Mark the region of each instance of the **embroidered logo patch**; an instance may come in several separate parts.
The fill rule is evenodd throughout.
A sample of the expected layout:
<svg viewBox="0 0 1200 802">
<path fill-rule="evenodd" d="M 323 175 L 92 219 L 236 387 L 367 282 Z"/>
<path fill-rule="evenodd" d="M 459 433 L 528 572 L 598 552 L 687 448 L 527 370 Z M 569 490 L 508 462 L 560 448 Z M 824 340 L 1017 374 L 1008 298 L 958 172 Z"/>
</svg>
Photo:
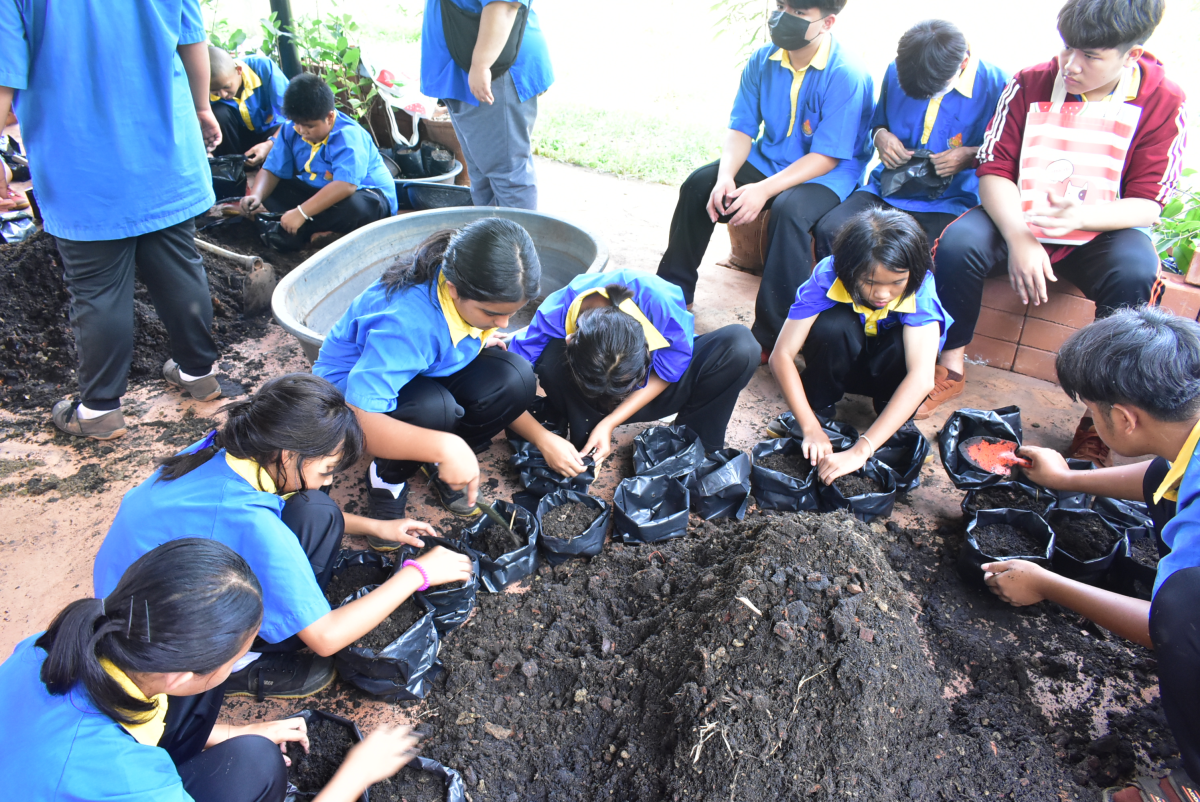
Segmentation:
<svg viewBox="0 0 1200 802">
<path fill-rule="evenodd" d="M 962 133 L 958 133 L 947 141 L 948 148 L 952 149 L 962 147 L 963 139 Z"/>
<path fill-rule="evenodd" d="M 326 171 L 324 175 L 324 180 L 329 181 L 333 179 L 333 176 L 331 171 Z"/>
<path fill-rule="evenodd" d="M 802 126 L 802 130 L 805 136 L 810 136 L 813 134 L 813 129 L 810 120 L 806 119 Z"/>
</svg>

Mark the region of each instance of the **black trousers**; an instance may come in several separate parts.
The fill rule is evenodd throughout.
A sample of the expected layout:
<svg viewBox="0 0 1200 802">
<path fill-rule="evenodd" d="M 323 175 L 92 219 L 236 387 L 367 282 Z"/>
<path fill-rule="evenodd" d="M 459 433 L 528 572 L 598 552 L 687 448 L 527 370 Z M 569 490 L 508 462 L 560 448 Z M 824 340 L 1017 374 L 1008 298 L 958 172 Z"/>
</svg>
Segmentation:
<svg viewBox="0 0 1200 802">
<path fill-rule="evenodd" d="M 350 233 L 368 224 L 390 216 L 391 212 L 387 199 L 379 189 L 359 187 L 354 194 L 313 216 L 311 221 L 306 221 L 293 236 L 283 232 L 283 236 L 293 238 L 295 247 L 299 247 L 308 242 L 313 233 L 328 231 L 340 233 Z M 275 190 L 262 203 L 269 211 L 282 213 L 295 208 L 315 195 L 319 190 L 295 178 L 280 181 Z"/>
<path fill-rule="evenodd" d="M 78 376 L 81 398 L 91 408 L 101 410 L 116 409 L 126 390 L 134 343 L 134 275 L 146 286 L 159 317 L 168 333 L 171 355 L 183 371 L 192 375 L 206 375 L 219 354 L 211 334 L 212 304 L 205 268 L 194 243 L 195 225 L 191 219 L 158 231 L 118 240 L 82 241 L 55 238 L 63 261 L 64 281 L 70 294 L 70 318 L 78 355 Z"/>
<path fill-rule="evenodd" d="M 421 428 L 455 433 L 477 452 L 483 450 L 497 434 L 527 410 L 535 397 L 537 385 L 532 366 L 523 358 L 497 347 L 483 348 L 479 356 L 453 375 L 442 377 L 417 376 L 399 392 L 396 408 L 389 416 Z M 405 481 L 419 469 L 421 463 L 413 461 L 376 459 L 379 477 L 385 482 L 396 483 Z"/>
<path fill-rule="evenodd" d="M 964 347 L 972 340 L 981 305 L 984 282 L 987 277 L 1006 273 L 1009 247 L 983 207 L 974 207 L 948 226 L 936 244 L 934 251 L 936 286 L 940 301 L 953 318 L 944 349 Z M 1097 317 L 1104 317 L 1120 307 L 1150 303 L 1160 261 L 1148 236 L 1138 230 L 1124 229 L 1101 234 L 1085 245 L 1077 247 L 1054 266 L 1055 274 L 1072 282 L 1095 304 Z"/>
<path fill-rule="evenodd" d="M 243 154 L 252 147 L 268 140 L 277 125 L 273 124 L 268 130 L 251 130 L 246 127 L 238 109 L 223 102 L 210 102 L 210 107 L 220 127 L 223 139 L 211 155 L 218 156 Z"/>
<path fill-rule="evenodd" d="M 1170 550 L 1162 539 L 1162 533 L 1165 526 L 1175 515 L 1177 510 L 1177 502 L 1165 497 L 1155 504 L 1153 497 L 1157 489 L 1165 478 L 1170 469 L 1171 465 L 1169 461 L 1161 457 L 1156 457 L 1147 468 L 1143 481 L 1143 495 L 1153 521 L 1155 539 L 1160 556 L 1165 556 Z"/>
<path fill-rule="evenodd" d="M 1195 681 L 1200 671 L 1200 566 L 1174 572 L 1160 587 L 1152 603 L 1150 613 L 1150 633 L 1158 666 L 1159 684 L 1164 712 L 1180 751 L 1183 766 L 1193 781 L 1200 782 L 1200 685 Z"/>
<path fill-rule="evenodd" d="M 949 224 L 955 220 L 956 215 L 949 213 L 927 212 L 915 212 L 899 209 L 873 193 L 863 190 L 858 190 L 822 218 L 818 223 L 814 231 L 816 259 L 819 261 L 831 255 L 834 241 L 837 235 L 852 216 L 869 209 L 899 210 L 909 214 L 923 228 L 931 248 Z"/>
<path fill-rule="evenodd" d="M 630 418 L 628 423 L 649 422 L 678 412 L 675 425 L 687 425 L 700 436 L 708 452 L 723 448 L 727 426 L 740 393 L 760 364 L 760 347 L 746 327 L 733 324 L 695 338 L 692 359 L 683 376 Z M 591 400 L 582 394 L 572 378 L 566 360 L 565 339 L 550 340 L 535 367 L 552 414 L 567 424 L 570 442 L 577 448 L 583 447 L 596 424 L 607 414 L 591 405 Z"/>
<path fill-rule="evenodd" d="M 860 318 L 849 304 L 839 304 L 818 314 L 802 348 L 805 364 L 801 378 L 809 404 L 815 410 L 837 403 L 847 392 L 871 397 L 876 414 L 882 412 L 907 374 L 902 325 L 879 330 L 877 336 L 867 336 Z"/>
<path fill-rule="evenodd" d="M 756 317 L 752 330 L 763 351 L 771 350 L 793 302 L 797 288 L 811 275 L 813 264 L 813 240 L 810 232 L 818 221 L 839 203 L 838 195 L 822 185 L 802 184 L 783 191 L 766 205 L 771 211 L 768 232 L 769 245 L 756 303 Z M 700 264 L 715 225 L 708 216 L 706 204 L 716 183 L 719 160 L 697 169 L 683 182 L 671 225 L 668 244 L 656 274 L 682 288 L 687 303 L 692 303 Z M 734 177 L 738 186 L 763 181 L 767 177 L 747 161 Z M 718 222 L 728 222 L 729 216 L 724 216 Z"/>
<path fill-rule="evenodd" d="M 164 733 L 158 744 L 168 752 L 174 762 L 188 794 L 198 802 L 283 802 L 287 789 L 287 772 L 279 746 L 262 736 L 248 735 L 231 738 L 205 751 L 204 746 L 214 726 L 224 698 L 224 684 L 204 693 L 185 697 L 170 697 Z"/>
</svg>

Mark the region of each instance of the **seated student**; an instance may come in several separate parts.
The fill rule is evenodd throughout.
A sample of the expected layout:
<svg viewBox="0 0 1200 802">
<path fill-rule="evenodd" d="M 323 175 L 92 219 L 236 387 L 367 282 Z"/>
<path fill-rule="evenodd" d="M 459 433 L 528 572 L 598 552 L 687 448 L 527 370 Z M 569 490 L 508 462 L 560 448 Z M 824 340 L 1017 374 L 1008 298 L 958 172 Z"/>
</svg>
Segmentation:
<svg viewBox="0 0 1200 802">
<path fill-rule="evenodd" d="M 1142 785 L 1167 799 L 1197 799 L 1200 791 L 1200 687 L 1195 680 L 1200 671 L 1200 463 L 1200 324 L 1158 309 L 1145 307 L 1121 310 L 1076 332 L 1060 349 L 1055 363 L 1061 386 L 1072 399 L 1084 402 L 1104 442 L 1120 455 L 1154 454 L 1154 461 L 1092 471 L 1070 471 L 1062 458 L 1047 449 L 1023 448 L 1021 453 L 1034 461 L 1025 474 L 1047 487 L 1135 500 L 1144 498 L 1154 512 L 1159 548 L 1164 555 L 1159 563 L 1151 602 L 1123 596 L 1057 575 L 1026 561 L 1014 560 L 982 565 L 987 582 L 1001 599 L 1019 606 L 1049 600 L 1073 610 L 1114 633 L 1154 649 L 1163 707 L 1187 773 L 1178 772 L 1160 786 Z M 1130 787 L 1110 797 L 1118 802 L 1137 802 L 1154 798 Z"/>
<path fill-rule="evenodd" d="M 870 175 L 867 185 L 822 218 L 815 231 L 817 259 L 830 255 L 835 236 L 850 217 L 867 208 L 898 208 L 911 214 L 922 227 L 929 242 L 934 243 L 948 224 L 979 202 L 978 183 L 974 168 L 975 155 L 1008 77 L 1001 69 L 982 61 L 972 52 L 964 35 L 950 22 L 929 19 L 910 28 L 899 41 L 895 62 L 888 66 L 870 127 L 881 162 Z M 899 168 L 911 160 L 918 149 L 932 152 L 931 162 L 939 177 L 954 176 L 940 196 L 931 200 L 926 193 L 901 192 L 883 198 L 880 178 L 885 169 Z"/>
<path fill-rule="evenodd" d="M 363 451 L 363 431 L 338 390 L 322 379 L 308 374 L 290 374 L 267 381 L 249 400 L 228 405 L 225 426 L 181 453 L 167 459 L 146 481 L 126 494 L 96 557 L 93 576 L 96 595 L 108 595 L 130 564 L 160 543 L 200 534 L 226 544 L 248 561 L 263 585 L 265 610 L 258 643 L 229 679 L 228 694 L 296 698 L 318 692 L 334 679 L 331 655 L 368 633 L 417 590 L 470 577 L 468 558 L 438 547 L 411 562 L 367 596 L 332 611 L 324 595 L 344 533 L 365 534 L 386 545 L 423 543 L 416 534 L 434 532 L 429 525 L 412 521 L 377 521 L 343 513 L 320 488 L 330 483 L 335 474 L 356 463 Z M 316 654 L 298 653 L 305 645 Z"/>
<path fill-rule="evenodd" d="M 284 94 L 283 110 L 292 125 L 282 126 L 276 137 L 278 148 L 273 146 L 255 180 L 251 191 L 242 201 L 242 209 L 253 215 L 261 208 L 283 213 L 280 223 L 286 235 L 273 245 L 278 249 L 299 249 L 316 233 L 347 233 L 394 214 L 398 209 L 394 183 L 369 133 L 350 117 L 335 109 L 333 93 L 323 80 L 307 72 L 292 80 Z"/>
<path fill-rule="evenodd" d="M 862 467 L 875 451 L 909 420 L 934 383 L 934 364 L 951 319 L 942 307 L 935 289 L 928 244 L 922 229 L 911 216 L 896 210 L 869 209 L 851 217 L 835 241 L 832 255 L 817 265 L 811 278 L 800 287 L 769 364 L 803 433 L 802 452 L 819 471 L 819 478 L 827 484 Z M 836 454 L 815 413 L 834 418 L 832 407 L 847 392 L 871 396 L 878 418 L 851 448 Z M 802 351 L 806 370 L 799 374 L 794 359 Z"/>
<path fill-rule="evenodd" d="M 770 242 L 757 297 L 753 330 L 766 358 L 784 322 L 796 288 L 808 278 L 812 269 L 812 227 L 850 194 L 861 180 L 870 155 L 869 124 L 873 108 L 873 80 L 832 37 L 832 30 L 847 0 L 776 0 L 777 9 L 770 17 L 771 44 L 755 52 L 744 69 L 720 160 L 696 169 L 683 184 L 671 224 L 668 245 L 656 273 L 681 287 L 689 309 L 693 302 L 698 270 L 716 222 L 750 223 L 766 208 L 772 209 L 768 229 Z"/>
<path fill-rule="evenodd" d="M 1159 260 L 1147 231 L 1178 185 L 1185 140 L 1183 91 L 1166 77 L 1162 64 L 1142 47 L 1161 20 L 1165 0 L 1069 0 L 1058 13 L 1058 27 L 1065 46 L 1055 60 L 1020 71 L 1004 92 L 977 158 L 981 203 L 945 229 L 934 256 L 939 297 L 955 320 L 938 363 L 936 387 L 918 411 L 917 420 L 930 416 L 938 406 L 962 394 L 964 387 L 964 350 L 973 337 L 986 277 L 1007 272 L 1010 282 L 1025 304 L 1047 302 L 1047 284 L 1065 276 L 1095 303 L 1098 318 L 1122 306 L 1135 306 L 1153 301 Z M 1023 159 L 1022 143 L 1031 104 L 1048 102 L 1058 96 L 1077 103 L 1099 102 L 1128 103 L 1141 111 L 1121 170 L 1119 198 L 1106 203 L 1081 206 L 1078 185 L 1073 193 L 1051 196 L 1025 212 L 1018 180 Z M 1071 450 L 1072 455 L 1092 460 L 1098 467 L 1112 464 L 1090 418 L 1080 422 Z M 1083 245 L 1042 244 L 1029 226 L 1035 224 L 1054 236 L 1076 232 L 1100 232 Z M 1066 178 L 1068 190 L 1080 179 Z"/>
<path fill-rule="evenodd" d="M 652 421 L 678 412 L 675 425 L 687 425 L 700 436 L 707 451 L 723 449 L 727 425 L 739 395 L 759 365 L 760 348 L 747 328 L 735 324 L 695 337 L 692 314 L 686 310 L 680 288 L 657 277 L 633 269 L 579 275 L 564 288 L 546 297 L 529 326 L 511 339 L 508 350 L 533 362 L 550 409 L 568 426 L 568 440 L 550 433 L 527 412 L 510 427 L 541 450 L 551 468 L 570 477 L 584 471 L 582 457 L 591 452 L 598 464 L 609 454 L 612 431 L 623 423 Z"/>
<path fill-rule="evenodd" d="M 368 472 L 371 517 L 398 518 L 404 515 L 408 479 L 422 469 L 447 509 L 458 515 L 475 516 L 480 472 L 475 454 L 486 449 L 494 436 L 528 409 L 536 393 L 536 380 L 528 361 L 505 350 L 493 334 L 540 291 L 541 265 L 530 236 L 520 225 L 502 218 L 483 218 L 455 231 L 441 231 L 430 236 L 413 252 L 401 258 L 355 300 L 327 336 L 312 370 L 341 388 L 364 429 L 373 462 Z"/>
<path fill-rule="evenodd" d="M 22 641 L 0 668 L 0 767 L 9 799 L 146 802 L 189 799 L 198 802 L 282 802 L 288 792 L 286 746 L 294 744 L 292 756 L 309 747 L 304 718 L 241 725 L 216 724 L 231 668 L 251 646 L 263 616 L 262 589 L 247 563 L 227 546 L 209 539 L 184 538 L 159 546 L 132 563 L 107 596 L 75 600 L 59 612 L 45 632 Z M 371 784 L 391 776 L 413 758 L 416 739 L 407 725 L 378 729 L 350 751 L 329 783 L 313 802 L 352 802 Z"/>
<path fill-rule="evenodd" d="M 283 99 L 288 82 L 281 69 L 265 56 L 249 55 L 235 60 L 225 49 L 209 46 L 210 75 L 210 106 L 221 128 L 222 141 L 213 152 L 214 156 L 243 154 L 247 156 L 246 167 L 260 167 L 272 149 L 274 135 L 287 120 L 283 110 Z"/>
</svg>

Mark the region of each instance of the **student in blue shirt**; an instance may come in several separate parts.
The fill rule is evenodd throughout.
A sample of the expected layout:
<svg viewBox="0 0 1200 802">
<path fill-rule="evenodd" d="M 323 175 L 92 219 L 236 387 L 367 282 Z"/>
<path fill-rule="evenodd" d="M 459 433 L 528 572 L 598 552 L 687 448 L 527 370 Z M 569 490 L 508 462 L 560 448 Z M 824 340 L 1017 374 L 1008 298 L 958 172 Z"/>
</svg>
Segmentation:
<svg viewBox="0 0 1200 802">
<path fill-rule="evenodd" d="M 125 496 L 94 562 L 94 584 L 97 595 L 109 593 L 130 563 L 159 544 L 183 537 L 202 536 L 224 542 L 250 563 L 263 586 L 265 610 L 258 644 L 229 680 L 228 694 L 294 698 L 309 695 L 327 686 L 335 674 L 329 656 L 368 633 L 415 591 L 470 577 L 470 563 L 464 556 L 436 547 L 401 569 L 371 594 L 332 611 L 324 595 L 344 533 L 367 535 L 393 548 L 400 544 L 423 545 L 417 534 L 434 532 L 429 525 L 408 520 L 378 521 L 343 513 L 320 488 L 330 483 L 334 474 L 356 463 L 363 451 L 363 436 L 355 416 L 338 391 L 321 377 L 294 373 L 270 380 L 247 401 L 228 406 L 225 426 L 183 452 L 163 461 L 159 469 Z M 304 645 L 316 654 L 298 653 Z"/>
<path fill-rule="evenodd" d="M 263 207 L 272 212 L 281 212 L 280 232 L 267 243 L 278 250 L 299 250 L 315 235 L 323 232 L 348 233 L 397 212 L 395 185 L 370 134 L 351 118 L 336 109 L 332 90 L 318 76 L 305 72 L 292 80 L 284 94 L 283 109 L 291 124 L 281 127 L 249 194 L 241 201 L 243 210 L 253 215 Z"/>
<path fill-rule="evenodd" d="M 371 517 L 398 518 L 404 515 L 408 479 L 421 469 L 447 509 L 460 516 L 478 515 L 479 465 L 475 455 L 486 449 L 494 436 L 526 411 L 536 395 L 536 379 L 527 360 L 506 350 L 494 333 L 508 325 L 510 317 L 539 294 L 541 264 L 530 236 L 520 225 L 499 217 L 479 219 L 458 230 L 437 232 L 386 270 L 379 280 L 360 293 L 326 337 L 312 371 L 340 388 L 360 421 L 374 459 L 368 474 Z"/>
<path fill-rule="evenodd" d="M 60 400 L 50 412 L 55 427 L 71 435 L 108 440 L 127 432 L 121 408 L 133 352 L 135 275 L 146 287 L 170 340 L 171 358 L 163 365 L 164 378 L 201 401 L 217 398 L 221 391 L 212 367 L 219 352 L 211 335 L 212 307 L 206 272 L 195 245 L 193 217 L 207 210 L 215 200 L 206 154 L 220 143 L 220 130 L 208 102 L 209 70 L 206 36 L 198 0 L 158 0 L 153 3 L 112 3 L 105 0 L 80 0 L 68 4 L 37 0 L 0 2 L 0 120 L 6 120 L 11 106 L 19 115 L 37 200 L 47 232 L 55 237 L 70 298 L 70 315 L 78 357 L 79 401 Z M 8 198 L 7 181 L 0 170 L 0 198 Z M 98 155 L 97 134 L 103 131 L 103 157 Z"/>
<path fill-rule="evenodd" d="M 241 725 L 216 724 L 231 668 L 250 647 L 263 615 L 262 590 L 248 564 L 228 547 L 208 539 L 186 538 L 157 547 L 134 562 L 107 596 L 76 600 L 59 612 L 45 632 L 20 642 L 0 668 L 0 764 L 8 799 L 85 802 L 120 799 L 124 802 L 283 802 L 287 792 L 288 745 L 293 757 L 309 747 L 304 718 Z M 320 802 L 352 802 L 371 784 L 392 775 L 413 758 L 416 740 L 408 726 L 380 728 L 348 753 L 331 782 L 314 798 Z"/>
<path fill-rule="evenodd" d="M 812 227 L 858 186 L 870 155 L 868 128 L 873 108 L 873 84 L 871 78 L 832 37 L 832 30 L 847 0 L 776 0 L 777 9 L 770 17 L 771 44 L 755 52 L 744 69 L 720 160 L 695 170 L 682 185 L 658 275 L 680 286 L 689 308 L 693 301 L 699 267 L 716 222 L 743 224 L 754 221 L 764 209 L 770 208 L 769 244 L 756 303 L 753 332 L 762 347 L 764 363 L 782 327 L 797 287 L 808 278 L 812 270 Z"/>
<path fill-rule="evenodd" d="M 759 365 L 759 347 L 747 327 L 735 324 L 695 337 L 693 315 L 686 310 L 680 288 L 656 276 L 631 269 L 579 275 L 564 288 L 546 297 L 529 326 L 511 339 L 508 349 L 533 363 L 550 409 L 569 429 L 566 440 L 548 431 L 527 412 L 511 425 L 512 430 L 539 448 L 553 470 L 570 477 L 584 471 L 583 457 L 590 453 L 598 465 L 609 453 L 613 429 L 624 423 L 652 421 L 678 412 L 676 424 L 689 426 L 700 436 L 707 451 L 723 449 L 727 425 L 739 395 Z"/>
<path fill-rule="evenodd" d="M 959 28 L 944 20 L 927 20 L 912 27 L 900 38 L 895 61 L 888 66 L 870 127 L 881 162 L 871 174 L 867 184 L 822 218 L 815 231 L 817 259 L 830 255 L 835 237 L 848 219 L 866 208 L 898 208 L 911 214 L 923 228 L 930 243 L 934 243 L 948 224 L 979 203 L 978 184 L 974 168 L 975 155 L 1009 76 L 1004 71 L 977 58 Z M 938 197 L 932 198 L 922 189 L 906 185 L 884 198 L 880 181 L 883 170 L 898 168 L 909 162 L 918 150 L 928 152 L 937 177 L 954 177 Z"/>
<path fill-rule="evenodd" d="M 1154 650 L 1163 708 L 1187 773 L 1177 771 L 1161 783 L 1143 778 L 1139 784 L 1167 797 L 1167 785 L 1179 799 L 1200 798 L 1200 650 L 1200 476 L 1200 324 L 1151 306 L 1118 311 L 1079 330 L 1060 348 L 1055 367 L 1064 393 L 1085 405 L 1103 441 L 1116 453 L 1129 457 L 1151 454 L 1154 460 L 1087 471 L 1071 471 L 1062 456 L 1048 449 L 1025 447 L 1019 452 L 1034 464 L 1023 471 L 1036 483 L 1051 488 L 1131 500 L 1145 500 L 1152 512 L 1160 555 L 1151 601 L 1132 598 L 1069 579 L 1019 559 L 982 565 L 986 582 L 1000 598 L 1020 607 L 1048 600 L 1067 607 L 1112 632 Z M 1148 799 L 1133 788 L 1113 793 L 1115 801 Z"/>
<path fill-rule="evenodd" d="M 287 120 L 283 110 L 283 98 L 289 82 L 282 71 L 270 58 L 259 55 L 248 55 L 236 60 L 224 49 L 210 45 L 210 106 L 221 128 L 222 142 L 213 152 L 214 156 L 243 154 L 247 157 L 246 166 L 252 168 L 260 167 L 273 146 L 272 137 Z"/>
<path fill-rule="evenodd" d="M 920 226 L 908 215 L 900 211 L 871 209 L 850 218 L 835 242 L 833 255 L 817 265 L 811 278 L 800 287 L 769 363 L 803 435 L 802 452 L 818 470 L 819 479 L 827 484 L 862 467 L 875 451 L 909 420 L 934 383 L 934 365 L 950 321 L 936 294 L 928 243 Z M 834 418 L 833 406 L 847 392 L 871 396 L 878 417 L 851 448 L 836 454 L 817 417 Z M 805 372 L 798 372 L 794 358 L 803 352 Z"/>
<path fill-rule="evenodd" d="M 554 78 L 546 43 L 537 14 L 531 9 L 531 0 L 426 0 L 421 41 L 421 90 L 426 96 L 444 99 L 465 157 L 474 205 L 537 209 L 537 183 L 532 156 L 531 133 L 536 120 L 538 97 L 550 87 Z"/>
</svg>

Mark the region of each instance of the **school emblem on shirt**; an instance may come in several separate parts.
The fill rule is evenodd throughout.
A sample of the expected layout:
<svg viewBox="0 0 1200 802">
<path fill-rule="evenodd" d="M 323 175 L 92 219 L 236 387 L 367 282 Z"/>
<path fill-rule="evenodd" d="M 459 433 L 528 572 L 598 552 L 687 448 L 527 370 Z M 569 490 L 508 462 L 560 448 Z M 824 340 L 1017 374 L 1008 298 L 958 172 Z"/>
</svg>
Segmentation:
<svg viewBox="0 0 1200 802">
<path fill-rule="evenodd" d="M 324 175 L 324 179 L 327 181 L 331 181 L 333 178 L 332 172 L 330 171 L 326 171 Z"/>
<path fill-rule="evenodd" d="M 802 126 L 802 130 L 805 136 L 810 136 L 813 134 L 813 129 L 810 120 L 805 119 Z"/>
<path fill-rule="evenodd" d="M 953 149 L 962 147 L 963 139 L 962 133 L 960 132 L 953 137 L 947 140 L 947 145 L 949 149 Z"/>
</svg>

